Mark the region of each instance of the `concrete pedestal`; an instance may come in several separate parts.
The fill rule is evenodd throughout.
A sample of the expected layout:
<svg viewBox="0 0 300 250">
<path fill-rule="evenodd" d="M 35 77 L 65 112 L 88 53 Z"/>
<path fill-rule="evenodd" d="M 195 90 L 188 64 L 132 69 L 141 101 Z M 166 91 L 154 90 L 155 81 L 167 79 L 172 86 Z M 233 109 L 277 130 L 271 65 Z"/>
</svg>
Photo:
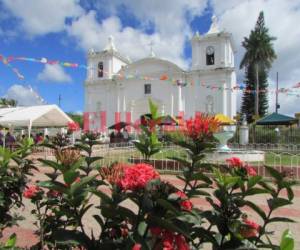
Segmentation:
<svg viewBox="0 0 300 250">
<path fill-rule="evenodd" d="M 242 145 L 247 145 L 249 142 L 249 127 L 246 125 L 242 125 L 239 130 L 239 143 Z"/>
</svg>

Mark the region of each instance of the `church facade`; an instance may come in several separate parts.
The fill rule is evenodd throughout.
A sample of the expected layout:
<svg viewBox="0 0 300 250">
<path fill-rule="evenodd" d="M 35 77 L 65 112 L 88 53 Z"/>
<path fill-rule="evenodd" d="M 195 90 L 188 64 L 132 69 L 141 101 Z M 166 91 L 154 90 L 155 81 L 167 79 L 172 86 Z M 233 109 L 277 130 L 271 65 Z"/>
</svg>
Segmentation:
<svg viewBox="0 0 300 250">
<path fill-rule="evenodd" d="M 84 117 L 85 129 L 103 131 L 116 122 L 122 121 L 134 123 L 144 114 L 149 113 L 148 102 L 149 97 L 158 105 L 161 113 L 188 118 L 193 117 L 198 111 L 212 114 L 221 113 L 232 118 L 236 115 L 236 91 L 230 91 L 236 84 L 236 76 L 234 66 L 234 45 L 231 33 L 220 31 L 214 19 L 207 34 L 200 36 L 197 32 L 191 40 L 192 54 L 192 62 L 189 70 L 184 70 L 174 63 L 155 56 L 152 50 L 150 56 L 131 63 L 128 59 L 118 52 L 111 36 L 107 47 L 99 53 L 91 49 L 88 53 L 88 68 L 87 77 L 84 84 L 85 88 L 85 108 Z"/>
</svg>

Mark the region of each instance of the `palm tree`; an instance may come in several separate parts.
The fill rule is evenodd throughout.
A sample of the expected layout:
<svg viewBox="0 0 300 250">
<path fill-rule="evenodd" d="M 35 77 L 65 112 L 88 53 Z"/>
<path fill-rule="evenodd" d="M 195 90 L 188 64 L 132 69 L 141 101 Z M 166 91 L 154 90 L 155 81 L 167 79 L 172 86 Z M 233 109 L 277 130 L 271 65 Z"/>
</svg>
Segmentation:
<svg viewBox="0 0 300 250">
<path fill-rule="evenodd" d="M 259 78 L 259 73 L 270 69 L 273 61 L 277 58 L 274 50 L 272 41 L 276 40 L 276 38 L 269 36 L 268 32 L 268 28 L 265 27 L 264 14 L 261 10 L 254 30 L 251 31 L 249 38 L 245 37 L 243 43 L 242 41 L 242 46 L 246 49 L 245 53 L 240 64 L 240 69 L 244 68 L 252 68 L 255 72 L 256 77 L 255 88 L 255 114 L 258 118 L 259 114 L 259 85 L 260 87 Z"/>
</svg>

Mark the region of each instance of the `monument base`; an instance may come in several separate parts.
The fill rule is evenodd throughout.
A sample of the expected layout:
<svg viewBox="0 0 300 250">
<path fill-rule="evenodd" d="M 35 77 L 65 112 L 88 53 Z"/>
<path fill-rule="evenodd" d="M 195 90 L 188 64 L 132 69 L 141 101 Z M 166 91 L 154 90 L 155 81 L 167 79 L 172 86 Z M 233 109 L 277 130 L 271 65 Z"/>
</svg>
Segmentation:
<svg viewBox="0 0 300 250">
<path fill-rule="evenodd" d="M 233 157 L 236 157 L 246 162 L 264 162 L 265 160 L 265 153 L 264 151 L 250 150 L 230 149 L 222 150 L 220 149 L 212 153 L 207 153 L 206 156 L 207 154 L 206 160 L 213 163 L 226 163 L 226 160 Z"/>
</svg>

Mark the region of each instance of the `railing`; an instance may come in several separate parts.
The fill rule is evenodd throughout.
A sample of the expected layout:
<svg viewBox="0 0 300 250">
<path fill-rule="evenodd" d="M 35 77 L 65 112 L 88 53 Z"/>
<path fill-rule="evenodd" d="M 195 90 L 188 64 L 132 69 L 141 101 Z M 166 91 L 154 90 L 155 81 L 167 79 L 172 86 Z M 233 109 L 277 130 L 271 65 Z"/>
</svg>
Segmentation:
<svg viewBox="0 0 300 250">
<path fill-rule="evenodd" d="M 290 144 L 272 144 L 268 143 L 264 144 L 254 144 L 242 145 L 235 143 L 228 145 L 233 149 L 244 150 L 247 155 L 247 151 L 258 150 L 265 152 L 265 158 L 264 162 L 255 162 L 254 165 L 259 166 L 266 165 L 276 167 L 288 167 L 293 168 L 300 167 L 300 145 Z M 95 146 L 93 152 L 93 156 L 100 156 L 104 157 L 96 163 L 100 166 L 107 166 L 115 162 L 134 163 L 142 162 L 143 157 L 140 152 L 136 150 L 132 144 L 120 145 L 122 144 L 104 144 Z M 169 158 L 173 156 L 184 156 L 185 154 L 183 149 L 175 145 L 167 145 L 162 148 L 162 150 L 151 158 L 150 163 L 159 170 L 177 172 L 182 170 L 180 166 L 179 163 Z M 54 158 L 53 150 L 44 148 L 43 152 L 39 152 L 40 156 L 46 159 Z M 213 163 L 221 163 L 216 161 Z"/>
</svg>

